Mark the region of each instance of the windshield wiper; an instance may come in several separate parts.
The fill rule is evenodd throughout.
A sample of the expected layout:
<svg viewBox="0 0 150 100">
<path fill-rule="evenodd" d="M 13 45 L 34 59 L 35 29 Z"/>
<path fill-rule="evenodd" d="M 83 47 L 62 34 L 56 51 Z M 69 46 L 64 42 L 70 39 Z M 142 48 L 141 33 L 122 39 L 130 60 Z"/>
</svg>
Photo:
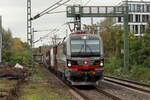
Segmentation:
<svg viewBox="0 0 150 100">
<path fill-rule="evenodd" d="M 84 48 L 84 44 L 82 44 L 80 49 L 78 53 L 78 55 L 81 54 L 82 49 Z"/>
<path fill-rule="evenodd" d="M 90 45 L 87 45 L 85 46 L 89 48 L 91 54 L 94 55 L 93 51 L 92 50 L 89 46 Z"/>
</svg>

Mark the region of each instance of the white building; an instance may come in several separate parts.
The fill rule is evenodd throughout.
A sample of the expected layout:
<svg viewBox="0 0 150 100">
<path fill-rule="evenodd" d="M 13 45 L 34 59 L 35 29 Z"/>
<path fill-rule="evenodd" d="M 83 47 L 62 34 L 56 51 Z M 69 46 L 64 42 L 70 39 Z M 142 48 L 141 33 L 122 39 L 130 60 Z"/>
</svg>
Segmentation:
<svg viewBox="0 0 150 100">
<path fill-rule="evenodd" d="M 134 36 L 139 36 L 143 35 L 145 29 L 147 25 L 147 22 L 149 18 L 150 14 L 150 2 L 144 1 L 128 1 L 128 5 L 129 13 L 128 11 L 129 17 L 129 31 L 134 33 L 136 35 Z M 123 27 L 123 17 L 117 17 L 115 18 L 114 19 L 114 26 L 121 26 L 122 29 Z M 122 1 L 119 5 L 119 6 L 123 6 L 126 5 L 126 1 Z"/>
</svg>

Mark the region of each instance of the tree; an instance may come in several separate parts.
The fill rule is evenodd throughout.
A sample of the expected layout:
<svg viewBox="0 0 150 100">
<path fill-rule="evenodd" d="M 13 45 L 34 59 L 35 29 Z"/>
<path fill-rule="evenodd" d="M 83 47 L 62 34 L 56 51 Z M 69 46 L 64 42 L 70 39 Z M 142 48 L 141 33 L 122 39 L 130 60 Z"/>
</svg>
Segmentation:
<svg viewBox="0 0 150 100">
<path fill-rule="evenodd" d="M 14 38 L 12 37 L 10 29 L 7 30 L 7 32 L 4 28 L 2 32 L 3 38 L 3 42 L 2 46 L 3 44 L 2 51 L 3 51 L 2 54 L 2 62 L 5 64 L 14 64 L 18 63 L 22 64 L 26 64 L 28 63 L 29 55 L 30 55 L 29 51 L 29 47 L 27 43 L 23 43 L 19 38 Z"/>
<path fill-rule="evenodd" d="M 3 43 L 2 41 L 3 48 L 2 46 L 3 50 L 4 51 L 12 48 L 13 44 L 13 40 L 10 29 L 7 30 L 7 31 L 4 29 L 2 29 L 2 34 L 3 38 L 2 39 Z"/>
<path fill-rule="evenodd" d="M 147 27 L 145 31 L 145 33 L 143 37 L 132 37 L 135 39 L 130 40 L 129 44 L 130 42 L 129 48 L 131 49 L 129 50 L 130 52 L 130 62 L 131 66 L 135 65 L 139 65 L 143 66 L 148 67 L 150 68 L 150 61 L 149 63 L 150 57 L 150 21 L 148 21 L 148 23 Z"/>
<path fill-rule="evenodd" d="M 18 38 L 15 38 L 13 39 L 14 47 L 12 47 L 18 50 L 23 50 L 23 45 L 22 41 Z"/>
</svg>

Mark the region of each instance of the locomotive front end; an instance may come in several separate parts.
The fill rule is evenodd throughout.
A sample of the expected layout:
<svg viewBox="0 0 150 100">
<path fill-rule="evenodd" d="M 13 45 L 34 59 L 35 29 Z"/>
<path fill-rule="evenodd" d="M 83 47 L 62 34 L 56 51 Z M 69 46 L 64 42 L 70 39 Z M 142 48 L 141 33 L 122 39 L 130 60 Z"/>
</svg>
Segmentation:
<svg viewBox="0 0 150 100">
<path fill-rule="evenodd" d="M 65 71 L 65 76 L 68 81 L 73 85 L 95 85 L 99 80 L 103 79 L 104 64 L 103 51 L 102 41 L 100 37 L 98 35 L 88 34 L 74 34 L 70 36 L 70 39 L 68 43 L 68 50 L 66 51 L 69 51 L 67 57 L 67 63 L 66 61 L 67 68 Z"/>
</svg>

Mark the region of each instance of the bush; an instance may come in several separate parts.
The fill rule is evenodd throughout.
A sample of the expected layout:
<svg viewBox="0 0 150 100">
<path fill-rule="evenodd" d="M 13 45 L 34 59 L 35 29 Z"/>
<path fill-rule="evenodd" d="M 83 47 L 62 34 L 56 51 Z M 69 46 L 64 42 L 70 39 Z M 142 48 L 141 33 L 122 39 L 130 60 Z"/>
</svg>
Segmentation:
<svg viewBox="0 0 150 100">
<path fill-rule="evenodd" d="M 108 75 L 113 76 L 111 75 L 115 76 L 123 72 L 123 66 L 122 68 L 123 64 L 123 60 L 122 59 L 110 58 L 106 58 L 105 61 L 105 65 L 104 66 L 105 70 L 104 71 L 105 75 Z"/>
<path fill-rule="evenodd" d="M 148 58 L 144 60 L 143 66 L 150 68 L 150 57 L 148 57 Z"/>
<path fill-rule="evenodd" d="M 150 76 L 149 71 L 150 73 L 150 68 L 145 67 L 140 65 L 141 66 L 136 65 L 132 67 L 130 71 L 130 76 L 129 74 L 130 79 L 132 79 L 138 81 L 146 81 L 150 80 Z"/>
</svg>

